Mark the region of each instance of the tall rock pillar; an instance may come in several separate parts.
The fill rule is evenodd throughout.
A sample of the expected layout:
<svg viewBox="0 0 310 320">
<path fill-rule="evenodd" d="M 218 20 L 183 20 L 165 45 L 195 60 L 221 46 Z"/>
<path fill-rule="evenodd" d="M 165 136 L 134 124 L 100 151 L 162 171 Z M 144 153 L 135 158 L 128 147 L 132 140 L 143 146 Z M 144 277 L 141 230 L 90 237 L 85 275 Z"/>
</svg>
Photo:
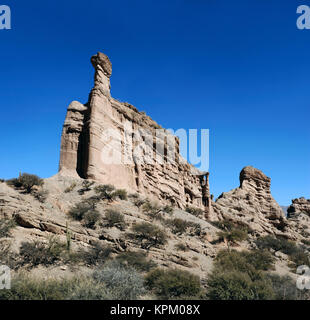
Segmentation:
<svg viewBox="0 0 310 320">
<path fill-rule="evenodd" d="M 92 64 L 95 69 L 95 83 L 90 95 L 88 104 L 89 106 L 89 113 L 87 121 L 85 123 L 85 129 L 88 140 L 88 156 L 85 176 L 90 179 L 104 180 L 104 172 L 100 171 L 102 159 L 101 158 L 101 153 L 104 146 L 102 140 L 103 129 L 106 129 L 105 120 L 108 114 L 112 114 L 111 98 L 110 91 L 110 79 L 112 72 L 112 65 L 108 57 L 104 54 L 99 52 L 98 54 L 93 56 L 91 59 Z"/>
</svg>

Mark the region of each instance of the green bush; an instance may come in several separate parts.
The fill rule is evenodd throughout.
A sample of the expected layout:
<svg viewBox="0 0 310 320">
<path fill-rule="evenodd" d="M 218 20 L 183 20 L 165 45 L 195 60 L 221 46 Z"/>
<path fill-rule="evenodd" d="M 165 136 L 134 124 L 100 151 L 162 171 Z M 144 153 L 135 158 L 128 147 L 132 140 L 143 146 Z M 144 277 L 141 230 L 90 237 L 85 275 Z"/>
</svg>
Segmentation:
<svg viewBox="0 0 310 320">
<path fill-rule="evenodd" d="M 94 189 L 96 193 L 100 198 L 102 200 L 106 200 L 110 201 L 114 200 L 115 196 L 114 189 L 115 191 L 115 187 L 111 185 L 100 185 L 96 187 Z"/>
<path fill-rule="evenodd" d="M 204 211 L 202 209 L 193 207 L 186 207 L 186 212 L 187 212 L 197 217 L 201 217 L 203 215 Z"/>
<path fill-rule="evenodd" d="M 92 229 L 96 229 L 95 228 L 96 223 L 100 220 L 101 215 L 100 214 L 97 210 L 90 210 L 85 213 L 83 219 L 83 225 L 88 228 Z"/>
<path fill-rule="evenodd" d="M 129 234 L 130 237 L 136 239 L 139 243 L 141 246 L 141 248 L 148 249 L 154 246 L 157 247 L 157 246 L 166 244 L 167 240 L 167 236 L 166 233 L 157 226 L 149 223 L 140 223 L 133 225 L 132 229 L 133 233 L 134 234 Z"/>
<path fill-rule="evenodd" d="M 296 265 L 292 267 L 295 269 L 294 267 L 297 266 L 305 265 L 309 265 L 309 256 L 303 249 L 299 248 L 297 248 L 295 252 L 289 255 L 290 259 L 290 260 Z"/>
<path fill-rule="evenodd" d="M 9 219 L 3 218 L 1 219 L 0 220 L 0 238 L 10 237 L 10 232 L 16 225 L 14 220 L 13 219 Z"/>
<path fill-rule="evenodd" d="M 103 265 L 110 257 L 113 250 L 110 246 L 104 246 L 98 241 L 93 244 L 92 247 L 86 250 L 85 249 L 81 250 L 76 254 L 74 258 L 78 261 L 80 261 L 88 265 L 94 266 L 95 265 Z"/>
<path fill-rule="evenodd" d="M 132 193 L 134 194 L 129 194 L 128 197 L 132 199 L 139 199 L 140 197 L 138 193 Z"/>
<path fill-rule="evenodd" d="M 32 278 L 23 274 L 21 274 L 12 279 L 11 290 L 0 290 L 0 300 L 112 300 L 113 298 L 103 284 L 99 284 L 94 280 L 83 277 L 78 277 L 71 279 L 56 280 L 52 279 L 45 280 L 35 279 Z"/>
<path fill-rule="evenodd" d="M 223 241 L 225 240 L 230 244 L 236 244 L 236 243 L 247 239 L 248 235 L 246 231 L 239 229 L 233 229 L 230 231 L 223 231 L 218 233 L 219 238 Z"/>
<path fill-rule="evenodd" d="M 115 259 L 121 264 L 125 266 L 134 267 L 137 271 L 146 272 L 150 271 L 152 268 L 156 267 L 156 263 L 146 259 L 145 254 L 141 252 L 123 252 L 118 255 Z"/>
<path fill-rule="evenodd" d="M 261 249 L 272 249 L 276 251 L 280 251 L 283 253 L 288 255 L 290 259 L 296 266 L 301 265 L 305 265 L 309 264 L 309 256 L 302 248 L 298 246 L 293 242 L 283 238 L 277 238 L 270 236 L 267 236 L 259 238 L 256 241 L 256 245 Z"/>
<path fill-rule="evenodd" d="M 257 271 L 265 271 L 273 268 L 274 264 L 274 258 L 269 252 L 265 251 L 258 250 L 248 251 L 241 251 L 241 252 L 233 250 L 232 251 L 226 250 L 221 250 L 217 255 L 214 262 L 214 266 L 216 270 L 229 271 L 233 270 L 247 273 L 253 278 L 257 278 Z"/>
<path fill-rule="evenodd" d="M 153 292 L 159 297 L 165 299 L 171 299 L 179 297 L 197 296 L 201 291 L 201 285 L 199 277 L 190 273 L 191 272 L 181 270 L 173 269 L 164 270 L 162 269 L 155 269 L 147 274 L 145 281 L 147 288 Z"/>
<path fill-rule="evenodd" d="M 94 280 L 105 285 L 112 297 L 113 295 L 113 300 L 133 300 L 138 298 L 145 293 L 144 285 L 142 276 L 133 268 L 129 267 L 125 267 L 121 264 L 116 261 L 112 261 L 105 264 L 103 268 L 94 272 L 93 276 Z"/>
<path fill-rule="evenodd" d="M 61 254 L 65 251 L 66 247 L 65 244 L 60 243 L 57 238 L 51 237 L 47 243 L 42 243 L 36 241 L 32 243 L 28 242 L 22 242 L 20 249 L 20 255 L 22 258 L 21 265 L 29 265 L 32 267 L 40 265 L 44 265 L 46 266 L 54 264 L 57 261 L 61 259 Z"/>
<path fill-rule="evenodd" d="M 301 242 L 307 246 L 310 246 L 310 240 L 304 239 L 302 239 Z"/>
<path fill-rule="evenodd" d="M 188 221 L 178 218 L 173 218 L 175 219 L 167 219 L 165 222 L 166 225 L 171 228 L 172 232 L 176 234 L 183 234 L 187 232 L 191 233 L 191 235 L 198 235 L 198 237 L 201 233 L 201 225 L 198 223 L 196 223 Z"/>
<path fill-rule="evenodd" d="M 163 207 L 162 210 L 164 212 L 170 215 L 173 213 L 173 207 L 168 205 L 167 205 Z"/>
<path fill-rule="evenodd" d="M 138 207 L 139 208 L 143 206 L 146 202 L 148 200 L 142 199 L 138 197 L 139 198 L 133 198 L 133 201 L 134 205 Z"/>
<path fill-rule="evenodd" d="M 222 300 L 257 300 L 274 299 L 274 293 L 271 282 L 262 272 L 274 268 L 274 257 L 268 252 L 264 250 L 242 251 L 241 252 L 233 250 L 221 250 L 218 254 L 214 262 L 214 268 L 208 279 L 207 284 L 208 287 L 207 294 L 208 299 Z"/>
<path fill-rule="evenodd" d="M 6 265 L 12 270 L 16 270 L 20 267 L 19 262 L 19 255 L 16 253 L 11 251 L 11 242 L 7 241 L 1 241 L 0 252 L 0 265 Z"/>
<path fill-rule="evenodd" d="M 162 219 L 162 209 L 159 205 L 158 203 L 154 203 L 147 200 L 142 206 L 142 211 L 153 219 L 163 220 Z"/>
<path fill-rule="evenodd" d="M 114 191 L 113 196 L 114 198 L 118 198 L 122 200 L 127 200 L 128 196 L 127 195 L 127 191 L 123 189 L 118 189 Z"/>
<path fill-rule="evenodd" d="M 212 222 L 212 226 L 213 225 L 218 228 L 225 231 L 230 231 L 235 228 L 235 226 L 233 222 L 229 220 L 225 220 L 227 219 L 220 221 L 216 221 Z"/>
<path fill-rule="evenodd" d="M 276 251 L 280 251 L 288 255 L 293 254 L 296 250 L 296 245 L 292 242 L 286 239 L 282 238 L 277 238 L 269 235 L 267 236 L 258 238 L 255 242 L 259 249 L 272 249 Z"/>
<path fill-rule="evenodd" d="M 92 191 L 91 190 L 91 186 L 93 186 L 95 182 L 94 181 L 84 180 L 82 184 L 82 188 L 78 190 L 78 192 L 81 196 L 82 195 L 86 192 Z"/>
<path fill-rule="evenodd" d="M 178 243 L 175 245 L 175 249 L 179 251 L 185 251 L 183 252 L 189 251 L 189 248 L 185 245 L 182 243 Z"/>
<path fill-rule="evenodd" d="M 69 214 L 72 219 L 83 222 L 83 225 L 89 228 L 94 229 L 96 224 L 100 219 L 101 216 L 99 212 L 95 209 L 96 205 L 95 203 L 88 201 L 84 202 L 79 203 L 72 208 L 70 209 Z"/>
<path fill-rule="evenodd" d="M 111 228 L 112 227 L 116 227 L 120 229 L 120 230 L 124 230 L 126 226 L 125 219 L 123 214 L 115 210 L 111 209 L 110 209 L 106 211 L 104 219 L 106 223 L 105 224 L 104 226 L 107 227 Z"/>
<path fill-rule="evenodd" d="M 41 186 L 44 184 L 44 180 L 39 177 L 36 175 L 26 173 L 22 173 L 18 178 L 11 179 L 6 181 L 8 185 L 15 187 L 15 188 L 24 190 L 27 193 L 31 193 L 33 187 L 36 186 Z"/>
<path fill-rule="evenodd" d="M 296 288 L 296 281 L 295 281 L 289 276 L 282 276 L 275 274 L 267 274 L 267 277 L 271 282 L 275 296 L 275 300 L 309 300 L 310 296 L 308 290 L 302 291 Z"/>
<path fill-rule="evenodd" d="M 218 269 L 212 272 L 207 281 L 207 298 L 211 300 L 269 300 L 274 298 L 274 293 L 270 281 L 262 277 L 253 281 L 247 273 L 238 271 L 218 272 Z"/>
<path fill-rule="evenodd" d="M 178 218 L 173 218 L 175 219 L 166 220 L 166 224 L 170 227 L 173 233 L 178 234 L 182 234 L 186 232 L 187 230 L 191 225 L 191 223 L 185 220 Z"/>
<path fill-rule="evenodd" d="M 79 221 L 83 220 L 85 214 L 89 211 L 93 209 L 93 208 L 89 203 L 85 203 L 81 202 L 82 203 L 79 203 L 72 208 L 70 209 L 69 214 L 70 215 L 72 219 Z"/>
</svg>

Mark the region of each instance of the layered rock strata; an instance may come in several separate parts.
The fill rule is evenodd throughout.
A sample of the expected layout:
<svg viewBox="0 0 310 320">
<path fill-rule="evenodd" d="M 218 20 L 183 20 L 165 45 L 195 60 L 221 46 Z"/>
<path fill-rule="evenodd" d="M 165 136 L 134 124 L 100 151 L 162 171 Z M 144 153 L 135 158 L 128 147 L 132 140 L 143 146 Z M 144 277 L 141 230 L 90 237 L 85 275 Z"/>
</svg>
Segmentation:
<svg viewBox="0 0 310 320">
<path fill-rule="evenodd" d="M 127 103 L 120 102 L 112 98 L 110 92 L 110 79 L 112 72 L 112 65 L 108 57 L 101 52 L 91 58 L 91 62 L 95 69 L 95 84 L 85 105 L 75 101 L 70 104 L 62 132 L 60 162 L 59 170 L 61 174 L 95 180 L 104 184 L 112 184 L 116 187 L 126 189 L 130 192 L 137 192 L 161 201 L 165 201 L 181 208 L 188 206 L 195 206 L 204 209 L 207 217 L 212 217 L 208 173 L 201 172 L 184 160 L 179 153 L 179 139 L 161 127 L 143 112 L 139 112 L 135 107 Z"/>
<path fill-rule="evenodd" d="M 240 174 L 240 185 L 239 187 L 228 192 L 222 193 L 216 201 L 212 203 L 214 213 L 220 221 L 221 220 L 226 219 L 234 221 L 239 221 L 241 225 L 246 225 L 257 234 L 263 234 L 265 233 L 281 235 L 289 237 L 294 237 L 294 234 L 290 228 L 289 223 L 285 217 L 284 213 L 281 208 L 272 196 L 270 190 L 271 179 L 268 177 L 261 171 L 248 165 L 247 167 L 243 168 Z"/>
</svg>

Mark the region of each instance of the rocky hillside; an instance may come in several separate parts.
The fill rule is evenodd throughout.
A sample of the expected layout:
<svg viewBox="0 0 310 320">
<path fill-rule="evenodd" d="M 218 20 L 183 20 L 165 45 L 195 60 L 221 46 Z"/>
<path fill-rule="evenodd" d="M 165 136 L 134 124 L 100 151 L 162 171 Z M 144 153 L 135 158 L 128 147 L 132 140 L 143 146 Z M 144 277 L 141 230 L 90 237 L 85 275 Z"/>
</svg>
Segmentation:
<svg viewBox="0 0 310 320">
<path fill-rule="evenodd" d="M 45 279 L 69 279 L 77 275 L 84 276 L 92 273 L 109 261 L 124 259 L 132 265 L 132 257 L 145 266 L 142 275 L 156 267 L 160 270 L 179 270 L 198 276 L 203 290 L 207 289 L 213 272 L 217 266 L 219 254 L 227 249 L 238 252 L 270 252 L 273 262 L 270 268 L 271 273 L 296 279 L 295 268 L 307 262 L 310 246 L 309 214 L 306 200 L 294 200 L 295 215 L 287 218 L 270 194 L 270 179 L 257 169 L 248 166 L 240 172 L 240 186 L 232 191 L 222 194 L 212 205 L 218 221 L 207 221 L 202 210 L 191 206 L 184 210 L 151 200 L 136 193 L 131 194 L 123 190 L 114 188 L 110 185 L 101 185 L 93 181 L 70 177 L 60 174 L 48 179 L 38 181 L 34 186 L 23 184 L 23 176 L 17 179 L 0 183 L 0 261 L 10 266 L 16 276 L 24 272 Z M 140 297 L 155 299 L 154 292 L 150 291 Z M 260 243 L 258 239 L 267 239 Z M 230 264 L 224 263 L 226 267 Z"/>
</svg>

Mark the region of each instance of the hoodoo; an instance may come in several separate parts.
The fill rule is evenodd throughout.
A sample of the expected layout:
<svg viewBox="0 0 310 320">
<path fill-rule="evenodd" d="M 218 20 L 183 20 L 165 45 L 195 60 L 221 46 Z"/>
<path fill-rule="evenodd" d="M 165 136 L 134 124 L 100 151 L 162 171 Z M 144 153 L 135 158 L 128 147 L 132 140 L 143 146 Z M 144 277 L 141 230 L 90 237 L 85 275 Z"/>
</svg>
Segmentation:
<svg viewBox="0 0 310 320">
<path fill-rule="evenodd" d="M 86 104 L 82 104 L 76 101 L 72 102 L 68 108 L 61 139 L 60 173 L 68 175 L 78 175 L 82 178 L 94 180 L 104 184 L 112 184 L 116 187 L 126 189 L 130 192 L 138 192 L 152 198 L 172 204 L 181 208 L 188 206 L 196 206 L 205 210 L 206 217 L 211 218 L 211 203 L 209 187 L 209 174 L 199 170 L 185 161 L 179 154 L 179 139 L 160 126 L 143 112 L 139 112 L 135 107 L 127 103 L 120 102 L 112 98 L 110 92 L 110 79 L 112 72 L 112 65 L 108 57 L 100 52 L 91 58 L 91 62 L 95 70 L 95 83 Z"/>
</svg>

